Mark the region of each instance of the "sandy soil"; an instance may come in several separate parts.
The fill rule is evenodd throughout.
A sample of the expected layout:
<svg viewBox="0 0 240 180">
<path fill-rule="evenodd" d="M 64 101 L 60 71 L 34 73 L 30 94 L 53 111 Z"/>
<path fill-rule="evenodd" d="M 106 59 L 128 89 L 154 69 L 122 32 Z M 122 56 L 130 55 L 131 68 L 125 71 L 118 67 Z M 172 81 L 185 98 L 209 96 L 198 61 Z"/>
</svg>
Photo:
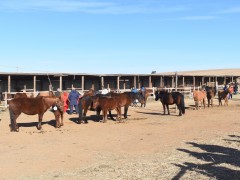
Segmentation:
<svg viewBox="0 0 240 180">
<path fill-rule="evenodd" d="M 37 116 L 30 116 L 21 114 L 17 121 L 20 126 L 20 132 L 10 132 L 9 127 L 9 114 L 8 110 L 0 113 L 1 122 L 0 123 L 0 179 L 119 179 L 236 179 L 240 179 L 240 121 L 239 117 L 240 109 L 240 95 L 235 95 L 229 102 L 229 106 L 217 107 L 217 100 L 214 101 L 215 106 L 212 108 L 194 110 L 192 105 L 194 104 L 193 99 L 185 99 L 187 109 L 185 116 L 179 117 L 175 112 L 175 106 L 171 106 L 171 115 L 163 115 L 163 110 L 160 101 L 149 100 L 146 108 L 134 107 L 129 108 L 129 117 L 126 123 L 120 124 L 108 119 L 107 123 L 94 122 L 90 120 L 88 124 L 76 124 L 77 115 L 71 115 L 65 114 L 64 119 L 65 125 L 59 129 L 54 129 L 54 118 L 53 113 L 49 111 L 45 113 L 43 123 L 43 129 L 40 131 L 36 129 Z M 89 112 L 89 119 L 95 119 L 95 112 Z"/>
</svg>

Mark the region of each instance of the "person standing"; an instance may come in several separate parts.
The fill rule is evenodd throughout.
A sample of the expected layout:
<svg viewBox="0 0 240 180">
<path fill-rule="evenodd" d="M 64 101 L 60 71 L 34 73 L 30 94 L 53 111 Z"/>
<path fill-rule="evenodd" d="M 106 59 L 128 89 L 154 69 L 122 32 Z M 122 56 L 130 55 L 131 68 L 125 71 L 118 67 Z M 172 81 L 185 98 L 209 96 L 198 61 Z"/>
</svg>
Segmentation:
<svg viewBox="0 0 240 180">
<path fill-rule="evenodd" d="M 68 99 L 70 103 L 70 110 L 69 114 L 72 114 L 73 112 L 73 106 L 76 112 L 77 115 L 79 113 L 78 104 L 78 100 L 80 96 L 80 93 L 78 91 L 77 92 L 75 88 L 72 88 L 72 89 L 68 96 Z"/>
</svg>

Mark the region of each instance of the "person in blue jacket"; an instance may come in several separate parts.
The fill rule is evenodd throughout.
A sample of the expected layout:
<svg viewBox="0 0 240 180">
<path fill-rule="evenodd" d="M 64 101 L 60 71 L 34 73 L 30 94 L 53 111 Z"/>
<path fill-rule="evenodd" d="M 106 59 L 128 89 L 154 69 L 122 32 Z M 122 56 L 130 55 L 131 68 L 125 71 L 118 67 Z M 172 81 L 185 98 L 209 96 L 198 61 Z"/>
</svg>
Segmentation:
<svg viewBox="0 0 240 180">
<path fill-rule="evenodd" d="M 71 92 L 69 94 L 68 99 L 70 103 L 70 110 L 69 114 L 72 114 L 73 112 L 73 106 L 76 112 L 77 115 L 79 113 L 78 104 L 78 100 L 80 96 L 80 93 L 79 92 L 74 89 L 76 88 L 72 88 Z"/>
</svg>

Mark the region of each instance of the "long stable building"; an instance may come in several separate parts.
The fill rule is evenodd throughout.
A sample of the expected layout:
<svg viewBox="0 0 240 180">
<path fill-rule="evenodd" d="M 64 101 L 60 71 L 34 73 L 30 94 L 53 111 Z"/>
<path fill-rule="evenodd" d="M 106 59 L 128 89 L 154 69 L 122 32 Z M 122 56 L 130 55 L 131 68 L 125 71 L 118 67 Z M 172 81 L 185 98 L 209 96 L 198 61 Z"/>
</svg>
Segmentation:
<svg viewBox="0 0 240 180">
<path fill-rule="evenodd" d="M 228 83 L 236 81 L 240 76 L 240 69 L 218 69 L 216 70 L 186 71 L 178 72 L 173 72 L 159 73 L 153 72 L 150 74 L 94 74 L 78 73 L 74 74 L 68 73 L 26 73 L 4 72 L 0 73 L 0 92 L 9 92 L 29 91 L 33 92 L 42 91 L 47 91 L 52 88 L 55 91 L 58 87 L 62 90 L 68 90 L 74 87 L 78 89 L 83 91 L 92 88 L 96 90 L 100 90 L 105 88 L 109 88 L 112 90 L 127 90 L 134 86 L 134 87 L 139 88 L 143 86 L 150 88 L 153 87 L 163 87 L 172 88 L 177 87 L 181 88 L 186 87 L 195 87 L 200 86 L 209 82 L 218 82 L 219 85 Z"/>
</svg>

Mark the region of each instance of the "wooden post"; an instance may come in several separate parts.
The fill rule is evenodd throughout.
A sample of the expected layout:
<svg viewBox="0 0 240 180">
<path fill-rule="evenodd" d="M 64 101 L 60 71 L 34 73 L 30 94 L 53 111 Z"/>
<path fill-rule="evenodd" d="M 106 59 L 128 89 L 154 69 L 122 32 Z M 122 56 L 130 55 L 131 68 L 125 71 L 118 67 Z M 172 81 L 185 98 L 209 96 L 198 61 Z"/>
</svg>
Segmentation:
<svg viewBox="0 0 240 180">
<path fill-rule="evenodd" d="M 185 77 L 183 75 L 183 84 L 182 85 L 184 89 L 185 86 Z"/>
<path fill-rule="evenodd" d="M 36 76 L 33 76 L 33 90 L 34 96 L 35 98 L 36 88 Z"/>
<path fill-rule="evenodd" d="M 11 77 L 12 76 L 8 75 L 8 93 L 12 92 L 11 91 Z"/>
<path fill-rule="evenodd" d="M 163 76 L 161 76 L 160 79 L 160 87 L 163 87 Z"/>
<path fill-rule="evenodd" d="M 60 75 L 59 78 L 59 88 L 61 92 L 62 90 L 62 75 Z"/>
<path fill-rule="evenodd" d="M 202 76 L 202 86 L 204 83 L 204 76 Z"/>
<path fill-rule="evenodd" d="M 149 88 L 152 88 L 152 80 L 150 75 L 149 78 Z"/>
<path fill-rule="evenodd" d="M 195 76 L 193 76 L 193 90 L 195 90 Z"/>
<path fill-rule="evenodd" d="M 134 76 L 134 81 L 133 85 L 136 89 L 136 83 L 137 85 L 136 80 L 136 76 Z"/>
<path fill-rule="evenodd" d="M 178 80 L 178 76 L 176 71 L 175 76 L 175 92 L 177 92 Z M 175 110 L 177 114 L 177 105 L 175 103 Z"/>
<path fill-rule="evenodd" d="M 117 91 L 119 91 L 120 87 L 120 76 L 117 76 Z"/>
<path fill-rule="evenodd" d="M 104 77 L 102 75 L 101 80 L 101 88 L 103 91 L 104 87 Z"/>
<path fill-rule="evenodd" d="M 176 71 L 175 76 L 175 92 L 177 92 L 178 82 L 178 76 Z"/>
<path fill-rule="evenodd" d="M 172 83 L 171 87 L 174 88 L 174 76 L 172 76 Z"/>
<path fill-rule="evenodd" d="M 124 79 L 124 85 L 123 83 L 124 88 L 123 86 L 124 92 L 126 88 L 126 83 Z"/>
<path fill-rule="evenodd" d="M 139 77 L 138 82 L 138 89 L 142 88 L 141 87 L 141 82 Z"/>
<path fill-rule="evenodd" d="M 82 86 L 82 91 L 84 91 L 84 88 L 85 84 L 84 86 L 85 81 L 84 83 L 85 78 L 86 77 L 82 76 L 82 83 L 81 88 Z"/>
</svg>

